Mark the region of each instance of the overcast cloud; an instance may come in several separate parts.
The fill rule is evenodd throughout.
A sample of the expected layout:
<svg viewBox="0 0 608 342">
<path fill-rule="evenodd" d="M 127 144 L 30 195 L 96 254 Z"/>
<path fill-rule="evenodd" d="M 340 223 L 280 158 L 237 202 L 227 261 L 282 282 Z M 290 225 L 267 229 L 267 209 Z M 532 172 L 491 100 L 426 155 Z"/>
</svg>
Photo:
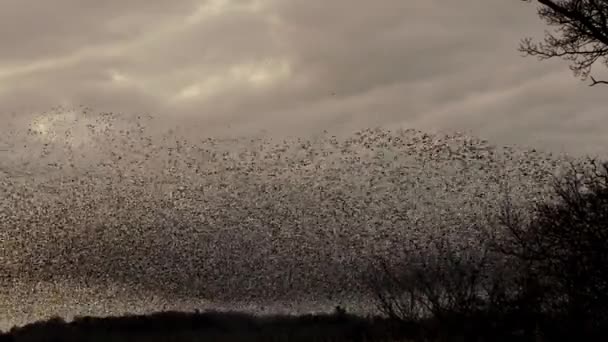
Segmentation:
<svg viewBox="0 0 608 342">
<path fill-rule="evenodd" d="M 23 116 L 58 105 L 86 105 L 97 111 L 110 110 L 126 114 L 149 113 L 173 122 L 207 122 L 214 133 L 239 134 L 259 130 L 295 134 L 320 131 L 346 132 L 371 126 L 411 127 L 423 130 L 463 130 L 501 144 L 523 144 L 578 153 L 599 153 L 608 141 L 605 126 L 608 116 L 604 111 L 608 89 L 600 86 L 591 88 L 573 76 L 563 60 L 539 62 L 533 57 L 523 58 L 517 47 L 520 39 L 526 36 L 542 37 L 545 26 L 536 15 L 535 4 L 501 0 L 340 0 L 322 1 L 300 0 L 116 0 L 94 1 L 68 0 L 0 0 L 0 114 L 5 123 L 13 112 Z"/>
</svg>

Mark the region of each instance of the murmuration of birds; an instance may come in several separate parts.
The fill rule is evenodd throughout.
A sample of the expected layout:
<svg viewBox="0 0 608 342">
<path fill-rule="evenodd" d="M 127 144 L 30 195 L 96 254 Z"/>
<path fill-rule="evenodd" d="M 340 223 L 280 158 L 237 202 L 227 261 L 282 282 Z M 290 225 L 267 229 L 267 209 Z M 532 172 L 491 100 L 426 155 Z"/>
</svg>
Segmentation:
<svg viewBox="0 0 608 342">
<path fill-rule="evenodd" d="M 29 289 L 15 285 L 20 282 L 70 280 L 80 284 L 104 284 L 217 299 L 294 298 L 298 296 L 333 295 L 363 291 L 354 271 L 374 257 L 398 259 L 404 245 L 420 247 L 442 237 L 464 248 L 481 248 L 480 236 L 491 223 L 507 187 L 518 204 L 550 198 L 549 179 L 568 158 L 530 149 L 496 146 L 461 133 L 429 134 L 413 129 L 387 130 L 379 128 L 363 129 L 341 139 L 324 132 L 314 138 L 298 137 L 278 140 L 268 136 L 217 138 L 198 135 L 180 126 L 162 129 L 151 116 L 128 116 L 85 109 L 56 108 L 29 121 L 27 125 L 2 133 L 0 167 L 0 280 L 6 288 L 27 298 Z"/>
</svg>

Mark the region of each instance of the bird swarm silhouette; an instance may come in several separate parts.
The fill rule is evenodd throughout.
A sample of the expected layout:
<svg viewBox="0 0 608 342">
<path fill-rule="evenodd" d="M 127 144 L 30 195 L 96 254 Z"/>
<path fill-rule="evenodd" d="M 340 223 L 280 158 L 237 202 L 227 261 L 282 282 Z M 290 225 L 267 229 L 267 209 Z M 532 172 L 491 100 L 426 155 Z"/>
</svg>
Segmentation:
<svg viewBox="0 0 608 342">
<path fill-rule="evenodd" d="M 568 157 L 512 147 L 500 148 L 462 133 L 428 134 L 414 129 L 388 130 L 367 128 L 341 139 L 326 133 L 312 139 L 294 137 L 279 141 L 266 137 L 217 138 L 180 135 L 180 127 L 152 132 L 154 117 L 127 117 L 112 113 L 96 113 L 89 109 L 74 110 L 72 115 L 60 115 L 68 110 L 57 108 L 29 126 L 3 134 L 1 145 L 9 147 L 0 160 L 0 268 L 4 295 L 19 298 L 24 304 L 36 289 L 18 284 L 36 282 L 52 284 L 64 279 L 83 287 L 101 285 L 155 293 L 226 300 L 275 300 L 321 296 L 337 297 L 364 292 L 355 272 L 370 258 L 377 256 L 398 259 L 403 244 L 421 245 L 440 236 L 469 249 L 481 244 L 480 234 L 501 199 L 501 187 L 508 183 L 519 204 L 548 197 L 548 178 Z M 30 304 L 45 311 L 69 299 L 50 298 L 44 303 Z M 79 303 L 92 303 L 92 293 L 84 291 Z M 7 308 L 9 317 L 20 308 Z M 77 298 L 73 291 L 68 297 Z"/>
</svg>

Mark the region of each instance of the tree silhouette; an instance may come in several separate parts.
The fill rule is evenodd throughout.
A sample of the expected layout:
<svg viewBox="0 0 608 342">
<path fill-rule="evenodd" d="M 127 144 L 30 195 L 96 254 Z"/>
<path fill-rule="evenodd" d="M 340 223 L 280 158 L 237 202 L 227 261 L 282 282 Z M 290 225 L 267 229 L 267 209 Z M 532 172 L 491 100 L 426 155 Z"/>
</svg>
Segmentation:
<svg viewBox="0 0 608 342">
<path fill-rule="evenodd" d="M 574 74 L 584 80 L 590 77 L 592 82 L 590 86 L 598 84 L 608 84 L 606 80 L 597 80 L 590 74 L 593 64 L 599 60 L 608 67 L 608 1 L 604 0 L 536 0 L 540 5 L 538 9 L 538 15 L 548 25 L 557 27 L 554 33 L 546 31 L 543 42 L 536 43 L 529 37 L 522 39 L 519 50 L 527 56 L 535 56 L 542 60 L 559 57 L 571 62 L 570 67 Z M 520 0 L 528 3 L 533 0 Z"/>
<path fill-rule="evenodd" d="M 509 215 L 509 209 L 501 214 L 501 224 L 510 231 L 510 240 L 501 242 L 508 248 L 500 249 L 507 254 L 514 255 L 524 264 L 530 267 L 529 273 L 540 288 L 539 299 L 547 311 L 558 314 L 579 329 L 583 329 L 585 324 L 594 329 L 605 329 L 608 319 L 608 269 L 606 265 L 608 261 L 608 162 L 600 162 L 590 158 L 586 164 L 572 165 L 570 171 L 562 178 L 554 178 L 553 188 L 560 199 L 554 203 L 541 203 L 536 205 L 534 217 L 529 224 L 523 224 L 517 216 Z"/>
</svg>

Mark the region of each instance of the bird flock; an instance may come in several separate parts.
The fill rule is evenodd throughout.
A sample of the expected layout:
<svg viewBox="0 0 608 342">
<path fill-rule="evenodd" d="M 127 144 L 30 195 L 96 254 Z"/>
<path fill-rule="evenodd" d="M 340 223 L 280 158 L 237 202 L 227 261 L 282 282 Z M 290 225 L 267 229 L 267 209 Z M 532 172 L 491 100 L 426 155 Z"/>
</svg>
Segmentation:
<svg viewBox="0 0 608 342">
<path fill-rule="evenodd" d="M 101 288 L 113 288 L 124 292 L 122 302 L 137 294 L 158 305 L 158 298 L 201 298 L 209 300 L 255 302 L 324 298 L 337 299 L 366 292 L 359 277 L 369 258 L 399 259 L 404 245 L 422 245 L 434 239 L 446 239 L 466 249 L 480 247 L 482 232 L 491 225 L 506 189 L 520 205 L 550 198 L 549 178 L 570 158 L 524 148 L 492 146 L 489 142 L 462 134 L 429 134 L 413 129 L 389 130 L 378 128 L 363 129 L 343 139 L 324 133 L 313 138 L 297 137 L 278 140 L 268 136 L 218 138 L 189 134 L 180 126 L 152 131 L 154 117 L 129 117 L 113 113 L 97 113 L 88 109 L 71 110 L 56 109 L 33 121 L 2 135 L 0 145 L 7 147 L 0 161 L 0 299 L 6 308 L 5 320 L 23 314 L 50 315 L 71 300 L 102 312 L 114 312 Z M 46 286 L 45 298 L 35 297 L 36 286 Z M 66 293 L 60 284 L 72 284 L 67 296 L 54 293 Z"/>
</svg>

